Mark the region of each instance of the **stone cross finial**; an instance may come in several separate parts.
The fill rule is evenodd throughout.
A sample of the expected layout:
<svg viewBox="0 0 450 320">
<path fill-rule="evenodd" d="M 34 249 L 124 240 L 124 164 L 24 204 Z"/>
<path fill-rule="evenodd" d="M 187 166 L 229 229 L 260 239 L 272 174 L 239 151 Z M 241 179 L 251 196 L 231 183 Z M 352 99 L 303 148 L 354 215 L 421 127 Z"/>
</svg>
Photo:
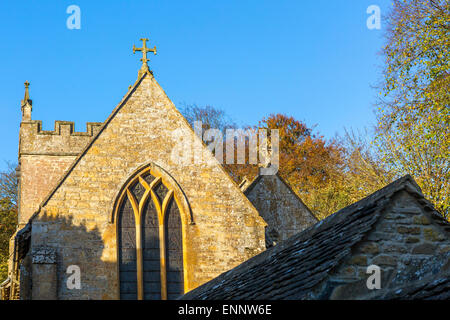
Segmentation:
<svg viewBox="0 0 450 320">
<path fill-rule="evenodd" d="M 139 40 L 143 41 L 143 47 L 141 48 L 137 48 L 133 43 L 133 53 L 135 53 L 137 51 L 141 51 L 143 55 L 144 56 L 140 59 L 143 63 L 143 64 L 140 71 L 139 70 L 139 75 L 143 74 L 141 73 L 144 72 L 149 72 L 147 61 L 148 63 L 149 59 L 147 59 L 147 54 L 148 52 L 152 52 L 156 55 L 157 52 L 156 47 L 156 46 L 153 48 L 147 48 L 146 43 L 147 40 L 148 42 L 148 38 L 142 38 Z"/>
<path fill-rule="evenodd" d="M 26 80 L 24 84 L 25 86 L 25 90 L 24 101 L 27 102 L 25 101 L 29 100 L 29 88 L 28 90 L 30 83 Z"/>
</svg>

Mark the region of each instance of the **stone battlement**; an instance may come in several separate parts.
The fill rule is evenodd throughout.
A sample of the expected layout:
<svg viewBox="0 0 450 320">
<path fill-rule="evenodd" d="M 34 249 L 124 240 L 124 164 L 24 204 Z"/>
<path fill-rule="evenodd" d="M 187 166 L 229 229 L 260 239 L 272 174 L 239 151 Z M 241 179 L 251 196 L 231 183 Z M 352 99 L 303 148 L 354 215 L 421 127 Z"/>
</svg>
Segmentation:
<svg viewBox="0 0 450 320">
<path fill-rule="evenodd" d="M 23 121 L 21 125 L 19 147 L 19 157 L 22 155 L 78 155 L 90 140 L 100 129 L 102 123 L 94 122 L 88 122 L 86 125 L 86 132 L 74 132 L 74 122 L 68 121 L 55 121 L 55 127 L 53 131 L 46 130 L 42 130 L 42 121 L 38 120 L 32 120 L 30 121 Z"/>
<path fill-rule="evenodd" d="M 55 121 L 55 126 L 53 131 L 42 130 L 42 121 L 36 120 L 26 120 L 21 122 L 19 138 L 19 165 L 20 169 L 19 214 L 19 224 L 24 225 L 32 214 L 38 209 L 40 203 L 58 180 L 69 167 L 74 160 L 83 150 L 93 137 L 100 130 L 102 123 L 87 123 L 85 132 L 74 132 L 74 122 L 64 121 Z"/>
</svg>

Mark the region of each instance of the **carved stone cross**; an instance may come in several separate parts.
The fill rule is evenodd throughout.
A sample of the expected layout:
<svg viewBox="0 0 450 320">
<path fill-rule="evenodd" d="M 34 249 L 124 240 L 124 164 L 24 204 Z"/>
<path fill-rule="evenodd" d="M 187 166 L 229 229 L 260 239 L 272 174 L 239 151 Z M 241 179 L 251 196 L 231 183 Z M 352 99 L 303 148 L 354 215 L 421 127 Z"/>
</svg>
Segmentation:
<svg viewBox="0 0 450 320">
<path fill-rule="evenodd" d="M 139 40 L 143 41 L 143 46 L 142 48 L 138 48 L 133 45 L 133 53 L 135 53 L 137 51 L 141 51 L 143 55 L 143 58 L 140 59 L 143 63 L 145 66 L 149 60 L 148 58 L 147 60 L 147 52 L 153 52 L 156 56 L 157 49 L 156 51 L 156 46 L 153 48 L 147 48 L 146 45 L 146 41 L 148 41 L 148 39 L 146 38 L 142 38 Z"/>
</svg>

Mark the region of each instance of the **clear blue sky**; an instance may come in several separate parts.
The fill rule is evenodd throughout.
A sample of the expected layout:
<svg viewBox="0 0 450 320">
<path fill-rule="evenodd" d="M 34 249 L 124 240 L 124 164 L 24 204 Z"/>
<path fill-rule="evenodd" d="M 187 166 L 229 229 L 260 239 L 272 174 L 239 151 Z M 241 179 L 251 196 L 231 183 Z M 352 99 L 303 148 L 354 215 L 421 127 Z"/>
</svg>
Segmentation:
<svg viewBox="0 0 450 320">
<path fill-rule="evenodd" d="M 270 113 L 285 113 L 316 127 L 319 132 L 329 138 L 343 131 L 344 127 L 362 128 L 374 124 L 373 105 L 377 92 L 371 88 L 380 78 L 381 59 L 379 53 L 383 44 L 384 23 L 379 31 L 366 28 L 367 6 L 374 4 L 380 6 L 383 20 L 390 6 L 388 0 L 242 1 L 231 0 L 215 1 L 137 1 L 89 1 L 85 0 L 63 1 L 1 1 L 0 6 L 0 112 L 0 135 L 1 139 L 0 169 L 5 168 L 4 160 L 17 161 L 18 135 L 20 120 L 20 101 L 23 97 L 25 80 L 31 81 L 30 92 L 33 103 L 33 119 L 43 121 L 44 130 L 53 130 L 54 120 L 75 121 L 76 131 L 85 131 L 85 122 L 104 121 L 135 80 L 140 66 L 139 55 L 132 55 L 132 45 L 141 46 L 140 37 L 150 38 L 150 46 L 157 45 L 158 55 L 151 57 L 150 66 L 162 87 L 177 106 L 184 104 L 211 105 L 224 109 L 238 124 L 255 124 Z M 66 28 L 67 6 L 77 4 L 81 10 L 81 30 L 70 30 Z"/>
</svg>

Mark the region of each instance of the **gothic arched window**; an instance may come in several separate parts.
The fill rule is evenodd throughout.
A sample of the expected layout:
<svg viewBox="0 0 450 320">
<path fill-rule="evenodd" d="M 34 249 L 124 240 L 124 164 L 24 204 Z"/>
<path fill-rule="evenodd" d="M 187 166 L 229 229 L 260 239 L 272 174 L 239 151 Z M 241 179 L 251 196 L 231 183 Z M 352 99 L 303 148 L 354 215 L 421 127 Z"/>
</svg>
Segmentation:
<svg viewBox="0 0 450 320">
<path fill-rule="evenodd" d="M 172 299 L 176 298 L 184 293 L 183 248 L 182 241 L 182 224 L 179 206 L 174 196 L 175 190 L 164 183 L 162 178 L 147 168 L 127 183 L 119 198 L 117 212 L 118 249 L 119 267 L 120 299 Z"/>
</svg>

